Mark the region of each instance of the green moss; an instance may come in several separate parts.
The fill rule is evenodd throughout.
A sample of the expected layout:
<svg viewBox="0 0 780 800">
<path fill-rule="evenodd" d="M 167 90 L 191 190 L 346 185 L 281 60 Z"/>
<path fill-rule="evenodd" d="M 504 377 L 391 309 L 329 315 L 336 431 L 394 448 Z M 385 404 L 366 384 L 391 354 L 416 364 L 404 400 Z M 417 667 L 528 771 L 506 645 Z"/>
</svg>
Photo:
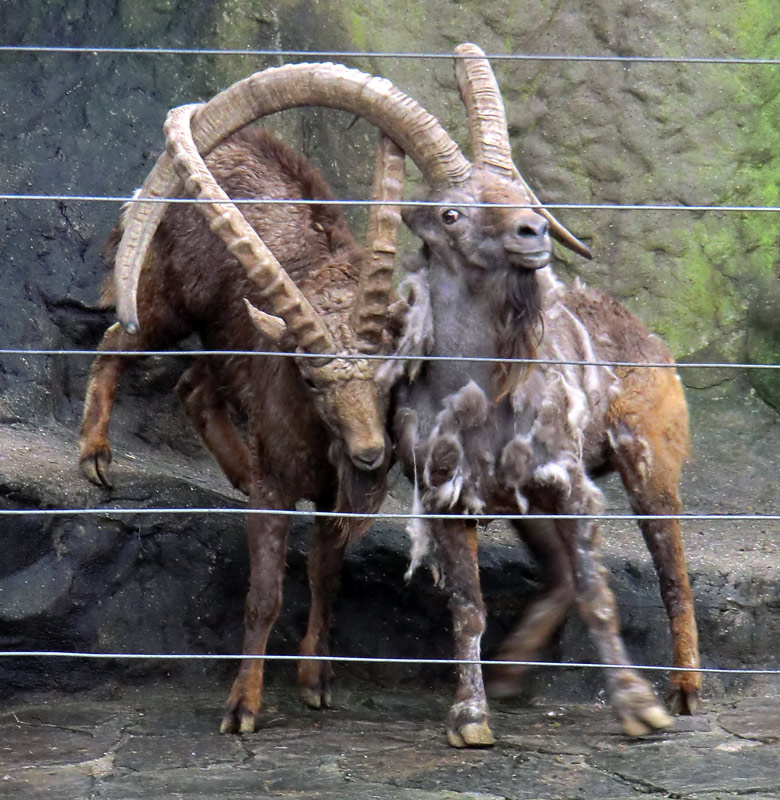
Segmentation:
<svg viewBox="0 0 780 800">
<path fill-rule="evenodd" d="M 367 50 L 368 35 L 366 29 L 365 7 L 361 6 L 347 9 L 345 13 L 345 17 L 347 22 L 347 29 L 350 37 L 356 49 L 361 50 Z"/>
</svg>

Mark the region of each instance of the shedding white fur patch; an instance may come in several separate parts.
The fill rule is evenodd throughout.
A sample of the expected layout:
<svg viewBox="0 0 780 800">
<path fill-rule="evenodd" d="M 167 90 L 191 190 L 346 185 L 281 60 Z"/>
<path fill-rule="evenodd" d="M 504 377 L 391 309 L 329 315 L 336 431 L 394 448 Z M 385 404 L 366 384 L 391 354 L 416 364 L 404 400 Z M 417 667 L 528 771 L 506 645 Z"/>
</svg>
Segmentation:
<svg viewBox="0 0 780 800">
<path fill-rule="evenodd" d="M 608 433 L 608 438 L 613 449 L 634 465 L 637 475 L 644 480 L 653 466 L 653 451 L 647 440 L 643 437 L 635 435 L 626 429 L 617 433 L 611 429 Z"/>
<path fill-rule="evenodd" d="M 459 465 L 454 474 L 449 480 L 439 486 L 433 493 L 433 497 L 436 508 L 449 510 L 453 508 L 460 498 L 462 492 L 464 480 L 463 468 Z"/>
<path fill-rule="evenodd" d="M 409 306 L 404 319 L 403 330 L 396 344 L 394 355 L 403 356 L 420 356 L 428 354 L 432 350 L 434 333 L 433 328 L 433 318 L 430 301 L 430 291 L 426 274 L 421 272 L 409 274 L 398 287 L 398 294 Z M 384 391 L 388 391 L 404 374 L 409 381 L 414 381 L 421 367 L 421 362 L 414 360 L 393 360 L 384 362 L 377 368 L 376 381 Z"/>
<path fill-rule="evenodd" d="M 467 384 L 444 399 L 444 407 L 438 414 L 427 444 L 427 456 L 423 472 L 423 482 L 427 488 L 424 499 L 426 507 L 432 506 L 438 509 L 453 509 L 460 500 L 469 512 L 479 515 L 484 507 L 484 501 L 473 491 L 464 492 L 464 487 L 470 488 L 471 472 L 464 453 L 460 432 L 477 428 L 485 423 L 489 414 L 490 404 L 484 391 L 471 379 Z"/>
<path fill-rule="evenodd" d="M 530 504 L 520 488 L 528 482 L 533 454 L 530 437 L 517 435 L 507 444 L 501 454 L 500 463 L 501 482 L 507 488 L 513 491 L 519 511 L 523 514 L 527 513 Z"/>
<path fill-rule="evenodd" d="M 408 582 L 430 551 L 431 536 L 428 521 L 416 516 L 410 519 L 406 526 L 405 530 L 410 539 L 411 546 L 410 553 L 410 564 L 403 578 Z M 413 495 L 412 514 L 419 515 L 424 514 L 415 468 L 415 477 Z"/>
<path fill-rule="evenodd" d="M 490 407 L 490 403 L 484 391 L 471 379 L 461 390 L 445 399 L 445 405 L 451 409 L 455 420 L 461 429 L 470 429 L 478 427 L 486 422 Z"/>
<path fill-rule="evenodd" d="M 550 310 L 553 305 L 559 301 L 566 291 L 566 286 L 558 278 L 550 266 L 536 271 L 537 283 L 540 291 L 542 306 L 545 311 Z"/>
<path fill-rule="evenodd" d="M 533 481 L 558 490 L 567 495 L 571 492 L 571 480 L 569 472 L 562 464 L 555 462 L 549 462 L 534 470 Z"/>
</svg>

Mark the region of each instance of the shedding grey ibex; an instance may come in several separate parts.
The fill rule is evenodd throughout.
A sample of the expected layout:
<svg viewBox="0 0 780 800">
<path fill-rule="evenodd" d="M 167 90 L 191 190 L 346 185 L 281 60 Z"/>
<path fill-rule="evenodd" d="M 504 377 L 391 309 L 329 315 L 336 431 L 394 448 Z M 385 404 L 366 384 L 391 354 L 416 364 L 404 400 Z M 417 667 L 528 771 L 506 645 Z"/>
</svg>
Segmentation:
<svg viewBox="0 0 780 800">
<path fill-rule="evenodd" d="M 251 509 L 290 509 L 298 498 L 311 498 L 320 510 L 374 512 L 383 496 L 386 461 L 382 397 L 378 396 L 371 362 L 342 357 L 381 352 L 398 214 L 389 206 L 378 207 L 369 224 L 370 255 L 359 251 L 336 210 L 321 206 L 243 206 L 241 214 L 227 197 L 329 199 L 330 191 L 307 163 L 266 134 L 240 129 L 261 116 L 299 105 L 320 105 L 346 110 L 367 118 L 387 134 L 380 149 L 374 195 L 386 201 L 401 197 L 403 174 L 403 148 L 432 185 L 453 185 L 462 180 L 470 167 L 435 119 L 385 80 L 336 65 L 299 65 L 266 70 L 233 85 L 205 105 L 173 109 L 165 126 L 168 153 L 162 155 L 114 232 L 114 287 L 119 322 L 107 331 L 90 375 L 80 440 L 82 470 L 91 481 L 108 486 L 108 425 L 119 377 L 127 361 L 110 350 L 146 350 L 169 346 L 194 331 L 208 349 L 298 349 L 302 356 L 296 360 L 239 356 L 197 360 L 180 381 L 178 391 L 196 427 L 234 486 L 249 494 Z M 287 524 L 281 515 L 249 514 L 248 527 L 251 575 L 246 607 L 244 653 L 261 656 L 280 608 Z M 312 600 L 302 655 L 327 655 L 331 598 L 336 586 L 345 542 L 363 529 L 365 523 L 324 520 L 315 526 L 308 561 Z M 221 725 L 225 732 L 254 730 L 262 698 L 262 659 L 243 661 Z M 303 700 L 315 707 L 329 702 L 330 667 L 326 662 L 302 660 L 298 673 Z M 206 201 L 194 208 L 139 201 L 178 196 L 182 191 Z M 247 441 L 243 442 L 230 417 L 232 407 L 247 417 Z"/>
<path fill-rule="evenodd" d="M 514 526 L 545 566 L 549 582 L 498 655 L 507 660 L 531 660 L 576 603 L 604 664 L 618 665 L 606 670 L 610 699 L 626 733 L 636 735 L 672 724 L 649 686 L 631 667 L 618 628 L 615 602 L 597 553 L 598 527 L 591 517 L 602 508 L 602 495 L 590 478 L 603 470 L 618 470 L 637 513 L 677 514 L 680 507 L 677 489 L 680 465 L 687 450 L 687 409 L 674 369 L 617 368 L 571 364 L 537 365 L 435 361 L 413 367 L 410 379 L 395 390 L 394 430 L 398 453 L 415 485 L 415 508 L 421 512 L 462 514 L 451 519 L 418 519 L 408 526 L 413 540 L 413 568 L 427 553 L 451 601 L 456 659 L 478 661 L 486 617 L 477 568 L 477 516 L 535 513 L 569 515 L 544 526 L 518 520 Z M 609 296 L 577 286 L 567 290 L 550 272 L 551 245 L 547 220 L 513 164 L 501 97 L 484 53 L 472 44 L 457 48 L 456 72 L 470 123 L 475 164 L 468 181 L 432 192 L 427 199 L 436 203 L 404 212 L 404 220 L 424 243 L 405 288 L 413 307 L 400 349 L 410 353 L 426 342 L 428 355 L 577 361 L 616 360 L 673 363 L 667 349 Z M 672 627 L 676 666 L 698 667 L 696 627 L 677 521 L 642 521 L 642 530 L 655 562 Z M 457 694 L 445 725 L 450 743 L 458 747 L 493 743 L 480 666 L 464 662 L 458 666 Z M 672 709 L 690 713 L 696 706 L 701 675 L 682 671 L 671 677 Z M 492 683 L 498 694 L 515 689 L 518 668 L 506 667 L 495 672 Z M 381 378 L 392 383 L 395 366 L 389 365 Z"/>
</svg>

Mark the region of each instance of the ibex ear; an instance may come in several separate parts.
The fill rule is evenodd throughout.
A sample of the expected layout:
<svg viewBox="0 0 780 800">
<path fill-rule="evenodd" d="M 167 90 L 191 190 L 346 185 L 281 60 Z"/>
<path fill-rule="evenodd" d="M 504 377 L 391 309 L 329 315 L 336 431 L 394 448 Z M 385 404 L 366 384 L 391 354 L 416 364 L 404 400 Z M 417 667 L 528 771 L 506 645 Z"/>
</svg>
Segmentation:
<svg viewBox="0 0 780 800">
<path fill-rule="evenodd" d="M 265 336 L 272 340 L 277 346 L 280 345 L 287 329 L 286 323 L 279 317 L 265 313 L 258 309 L 245 298 L 243 299 L 255 327 Z"/>
</svg>

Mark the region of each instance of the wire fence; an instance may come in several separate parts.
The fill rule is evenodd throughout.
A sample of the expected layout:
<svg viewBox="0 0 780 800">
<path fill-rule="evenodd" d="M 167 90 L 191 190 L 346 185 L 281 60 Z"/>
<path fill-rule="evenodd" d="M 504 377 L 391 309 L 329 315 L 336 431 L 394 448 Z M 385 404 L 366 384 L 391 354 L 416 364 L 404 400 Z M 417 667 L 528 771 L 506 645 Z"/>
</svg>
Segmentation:
<svg viewBox="0 0 780 800">
<path fill-rule="evenodd" d="M 289 58 L 373 58 L 438 60 L 469 59 L 475 56 L 437 52 L 304 50 L 286 49 L 258 49 L 166 48 L 81 46 L 7 45 L 1 45 L 0 52 L 49 54 L 114 55 L 152 55 L 233 56 Z M 579 62 L 630 64 L 642 63 L 651 64 L 705 64 L 731 66 L 780 66 L 780 58 L 760 58 L 659 56 L 639 55 L 631 56 L 609 55 L 543 54 L 513 54 L 493 53 L 486 56 L 491 61 L 504 61 Z"/>
<path fill-rule="evenodd" d="M 0 201 L 59 202 L 90 202 L 172 204 L 192 205 L 205 204 L 213 205 L 226 204 L 263 206 L 268 205 L 291 205 L 364 207 L 381 206 L 410 207 L 442 207 L 441 202 L 420 200 L 401 200 L 393 201 L 362 199 L 326 199 L 274 198 L 231 198 L 227 200 L 216 200 L 196 198 L 166 197 L 148 197 L 72 194 L 11 194 L 0 194 Z M 589 203 L 488 203 L 462 202 L 457 205 L 462 208 L 486 208 L 533 209 L 542 208 L 556 210 L 633 211 L 677 212 L 771 213 L 780 212 L 780 206 L 700 205 Z"/>
<path fill-rule="evenodd" d="M 0 658 L 7 657 L 75 659 L 93 660 L 206 661 L 226 661 L 247 660 L 284 662 L 289 661 L 303 661 L 366 664 L 427 665 L 454 665 L 467 664 L 485 666 L 491 665 L 569 669 L 594 669 L 599 670 L 624 668 L 625 664 L 611 664 L 587 662 L 534 661 L 442 658 L 376 657 L 328 655 L 322 656 L 275 654 L 253 655 L 234 654 L 140 653 L 27 650 L 23 651 L 0 651 Z M 665 665 L 635 665 L 631 668 L 642 671 L 673 672 L 693 672 L 716 675 L 780 675 L 780 669 L 763 668 L 676 667 Z"/>
<path fill-rule="evenodd" d="M 165 653 L 124 653 L 34 650 L 0 650 L 0 658 L 101 659 L 116 660 L 174 660 L 189 661 L 255 659 L 273 661 L 306 660 L 351 663 L 383 663 L 425 665 L 470 664 L 496 664 L 571 669 L 608 669 L 622 666 L 579 662 L 505 661 L 423 658 L 326 656 Z M 453 53 L 358 51 L 112 47 L 24 45 L 0 45 L 0 54 L 176 56 L 235 56 L 279 58 L 334 59 L 374 58 L 436 60 L 453 60 Z M 110 507 L 0 509 L 0 517 L 88 515 L 99 516 L 164 514 L 171 515 L 234 515 L 267 514 L 293 517 L 377 519 L 395 520 L 464 518 L 459 514 L 348 513 L 290 509 L 222 508 L 126 508 Z M 586 366 L 617 368 L 780 370 L 780 364 L 691 362 L 671 363 L 537 359 L 513 359 L 478 357 L 339 354 L 333 356 L 344 359 L 458 361 L 500 363 L 521 362 L 531 364 Z M 490 61 L 684 65 L 755 66 L 780 66 L 780 58 L 677 57 L 557 54 L 487 54 Z M 322 358 L 322 354 L 243 350 L 222 351 L 202 350 L 107 351 L 46 348 L 2 348 L 0 356 L 94 356 L 100 354 L 134 357 L 149 356 L 242 356 Z M 780 522 L 780 514 L 687 514 L 665 515 L 633 514 L 507 514 L 471 517 L 476 521 L 498 520 L 577 519 L 605 521 L 677 520 Z M 652 212 L 779 213 L 780 206 L 760 205 L 569 203 L 544 203 L 546 209 L 565 210 Z M 214 201 L 175 197 L 167 198 L 58 193 L 42 194 L 3 193 L 0 200 L 11 202 L 72 202 L 107 203 L 154 202 L 189 204 Z M 356 206 L 391 205 L 401 206 L 441 205 L 435 202 L 417 201 L 384 202 L 361 199 L 316 200 L 239 198 L 229 201 L 237 205 L 292 204 Z M 649 671 L 697 672 L 728 675 L 779 675 L 780 670 L 768 668 L 690 668 L 650 665 L 634 665 L 635 669 Z M 497 204 L 501 207 L 539 207 L 534 204 Z M 485 203 L 464 203 L 464 207 L 485 207 Z"/>
</svg>

